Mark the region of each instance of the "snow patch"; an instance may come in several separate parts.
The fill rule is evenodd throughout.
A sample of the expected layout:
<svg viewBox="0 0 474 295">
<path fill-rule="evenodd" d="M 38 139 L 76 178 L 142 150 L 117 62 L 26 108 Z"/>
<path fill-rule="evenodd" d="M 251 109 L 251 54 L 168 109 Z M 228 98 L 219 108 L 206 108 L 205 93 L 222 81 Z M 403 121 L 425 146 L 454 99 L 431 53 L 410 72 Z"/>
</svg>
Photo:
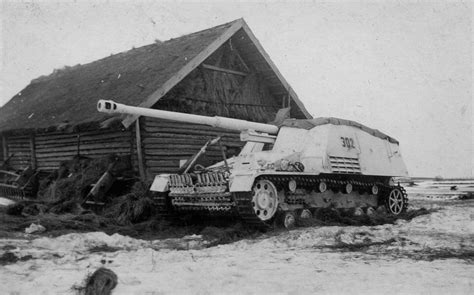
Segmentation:
<svg viewBox="0 0 474 295">
<path fill-rule="evenodd" d="M 46 250 L 66 253 L 71 252 L 83 253 L 95 248 L 108 247 L 118 250 L 130 251 L 148 248 L 159 250 L 169 249 L 174 250 L 180 250 L 201 249 L 207 246 L 210 242 L 205 240 L 199 235 L 186 236 L 182 238 L 176 238 L 151 241 L 136 239 L 118 234 L 108 235 L 102 232 L 92 232 L 88 233 L 74 233 L 68 234 L 54 238 L 45 237 L 36 239 L 32 241 L 32 247 L 41 248 Z"/>
<path fill-rule="evenodd" d="M 0 197 L 0 206 L 8 206 L 14 204 L 16 203 L 12 200 L 2 197 Z"/>
</svg>

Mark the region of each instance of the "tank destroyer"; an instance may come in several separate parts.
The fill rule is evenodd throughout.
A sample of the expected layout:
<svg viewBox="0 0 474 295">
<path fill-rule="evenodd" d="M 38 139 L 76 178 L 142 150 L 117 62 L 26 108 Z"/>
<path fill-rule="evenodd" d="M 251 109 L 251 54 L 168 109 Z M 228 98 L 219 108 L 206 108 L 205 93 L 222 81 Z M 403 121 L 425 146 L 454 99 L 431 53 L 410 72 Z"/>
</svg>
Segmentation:
<svg viewBox="0 0 474 295">
<path fill-rule="evenodd" d="M 229 118 L 204 116 L 129 106 L 111 101 L 100 100 L 97 105 L 98 111 L 113 114 L 130 114 L 205 125 L 241 131 L 240 138 L 246 143 L 238 155 L 220 162 L 208 167 L 196 166 L 196 158 L 203 153 L 208 144 L 214 143 L 220 139 L 211 140 L 185 166 L 182 173 L 156 175 L 150 189 L 155 192 L 160 209 L 201 214 L 238 215 L 248 224 L 258 227 L 266 227 L 277 221 L 287 228 L 293 226 L 298 218 L 309 218 L 320 208 L 361 209 L 369 213 L 383 205 L 389 214 L 398 215 L 407 210 L 408 200 L 404 188 L 394 183 L 393 177 L 409 176 L 401 155 L 398 141 L 386 134 L 353 121 L 335 118 L 297 119 L 286 119 L 279 126 Z"/>
</svg>

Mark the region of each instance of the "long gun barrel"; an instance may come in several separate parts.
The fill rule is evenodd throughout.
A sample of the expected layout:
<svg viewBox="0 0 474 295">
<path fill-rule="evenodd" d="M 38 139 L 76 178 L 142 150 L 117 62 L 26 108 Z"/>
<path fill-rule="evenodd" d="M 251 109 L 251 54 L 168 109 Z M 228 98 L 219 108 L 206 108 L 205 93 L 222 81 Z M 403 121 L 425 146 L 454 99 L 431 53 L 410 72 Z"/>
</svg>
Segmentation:
<svg viewBox="0 0 474 295">
<path fill-rule="evenodd" d="M 120 113 L 164 119 L 169 120 L 206 125 L 233 130 L 244 131 L 251 130 L 264 133 L 273 134 L 277 134 L 279 129 L 277 126 L 268 124 L 253 122 L 237 119 L 215 116 L 214 117 L 175 112 L 124 105 L 124 104 L 117 103 L 111 100 L 99 100 L 97 104 L 97 108 L 99 112 L 114 114 Z"/>
</svg>

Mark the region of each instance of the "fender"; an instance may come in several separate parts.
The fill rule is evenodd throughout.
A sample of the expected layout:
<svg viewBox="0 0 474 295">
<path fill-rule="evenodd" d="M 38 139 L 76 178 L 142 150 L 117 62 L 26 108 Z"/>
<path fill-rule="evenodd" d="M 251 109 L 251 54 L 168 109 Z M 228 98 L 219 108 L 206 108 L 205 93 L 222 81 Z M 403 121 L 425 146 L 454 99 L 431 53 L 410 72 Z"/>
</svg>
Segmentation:
<svg viewBox="0 0 474 295">
<path fill-rule="evenodd" d="M 250 174 L 245 174 L 233 175 L 231 178 L 229 186 L 229 191 L 232 192 L 246 192 L 251 191 L 255 180 L 260 174 L 248 173 Z"/>
<path fill-rule="evenodd" d="M 255 178 L 261 174 L 242 174 L 240 175 L 234 175 L 231 179 L 229 187 L 229 192 L 238 192 L 251 191 Z M 170 174 L 159 174 L 161 175 L 156 175 L 150 189 L 151 191 L 160 192 L 165 192 L 169 191 L 169 180 Z"/>
<path fill-rule="evenodd" d="M 156 175 L 152 184 L 150 188 L 150 191 L 161 192 L 167 192 L 169 189 L 169 180 L 170 174 L 158 174 L 160 175 Z"/>
</svg>

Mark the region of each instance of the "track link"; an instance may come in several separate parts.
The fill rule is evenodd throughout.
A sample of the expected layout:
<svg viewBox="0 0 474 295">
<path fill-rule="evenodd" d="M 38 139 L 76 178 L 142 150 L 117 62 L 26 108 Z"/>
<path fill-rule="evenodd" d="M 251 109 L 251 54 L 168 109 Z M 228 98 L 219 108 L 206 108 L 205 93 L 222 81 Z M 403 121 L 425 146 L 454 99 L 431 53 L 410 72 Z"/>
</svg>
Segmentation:
<svg viewBox="0 0 474 295">
<path fill-rule="evenodd" d="M 403 212 L 405 212 L 408 208 L 408 196 L 406 191 L 405 188 L 399 185 L 397 187 L 401 190 L 404 198 L 404 205 Z"/>
<path fill-rule="evenodd" d="M 272 226 L 270 222 L 265 222 L 258 218 L 254 211 L 252 204 L 251 205 L 252 199 L 252 192 L 237 192 L 233 194 L 235 200 L 236 206 L 237 211 L 239 215 L 245 223 L 253 227 L 258 228 L 263 230 L 271 228 Z"/>
<path fill-rule="evenodd" d="M 173 211 L 169 203 L 168 197 L 168 193 L 156 192 L 153 195 L 153 202 L 157 211 L 157 214 L 161 217 L 165 219 L 170 219 L 173 215 Z"/>
</svg>

